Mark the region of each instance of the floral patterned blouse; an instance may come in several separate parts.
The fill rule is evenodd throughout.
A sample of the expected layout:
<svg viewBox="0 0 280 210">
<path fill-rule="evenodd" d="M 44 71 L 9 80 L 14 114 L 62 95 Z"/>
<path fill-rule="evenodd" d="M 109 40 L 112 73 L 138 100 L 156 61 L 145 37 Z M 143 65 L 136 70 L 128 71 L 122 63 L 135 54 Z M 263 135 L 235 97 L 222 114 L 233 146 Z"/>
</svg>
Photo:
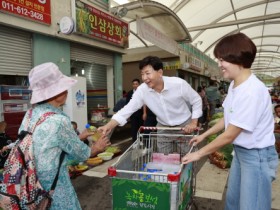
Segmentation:
<svg viewBox="0 0 280 210">
<path fill-rule="evenodd" d="M 72 160 L 83 161 L 90 157 L 91 152 L 90 148 L 79 139 L 73 128 L 69 117 L 59 109 L 47 103 L 37 105 L 32 110 L 32 114 L 29 128 L 32 127 L 45 112 L 54 112 L 55 114 L 50 116 L 41 124 L 37 126 L 33 134 L 33 145 L 36 167 L 38 178 L 43 188 L 46 190 L 50 189 L 58 169 L 60 153 L 63 151 L 67 152 L 62 163 L 57 184 L 53 195 L 53 199 L 51 209 L 60 210 L 70 209 L 77 210 L 81 209 L 77 196 L 73 187 L 68 173 L 67 162 Z M 27 112 L 20 127 L 19 131 L 24 130 L 27 122 L 29 112 Z"/>
</svg>

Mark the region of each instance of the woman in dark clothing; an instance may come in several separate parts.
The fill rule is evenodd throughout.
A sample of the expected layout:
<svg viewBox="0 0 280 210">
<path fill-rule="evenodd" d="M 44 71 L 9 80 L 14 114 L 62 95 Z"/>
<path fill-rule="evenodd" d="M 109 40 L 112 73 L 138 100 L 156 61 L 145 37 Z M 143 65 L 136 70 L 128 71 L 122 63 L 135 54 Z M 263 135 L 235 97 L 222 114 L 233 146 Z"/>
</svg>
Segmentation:
<svg viewBox="0 0 280 210">
<path fill-rule="evenodd" d="M 7 135 L 6 134 L 5 132 L 7 124 L 5 121 L 1 121 L 3 122 L 0 122 L 0 168 L 3 168 L 6 160 L 8 156 L 9 152 L 9 151 L 7 146 L 12 142 L 11 138 Z"/>
<path fill-rule="evenodd" d="M 201 86 L 200 85 L 197 89 L 198 94 L 201 96 L 202 102 L 202 109 L 203 113 L 201 117 L 198 119 L 199 125 L 201 128 L 202 124 L 206 123 L 208 117 L 209 105 L 205 92 Z"/>
</svg>

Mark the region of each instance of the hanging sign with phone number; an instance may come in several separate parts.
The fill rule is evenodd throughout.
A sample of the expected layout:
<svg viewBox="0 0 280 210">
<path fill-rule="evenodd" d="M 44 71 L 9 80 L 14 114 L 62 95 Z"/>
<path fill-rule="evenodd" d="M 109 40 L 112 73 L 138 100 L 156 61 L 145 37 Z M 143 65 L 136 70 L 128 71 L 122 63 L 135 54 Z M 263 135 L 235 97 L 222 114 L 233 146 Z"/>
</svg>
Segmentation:
<svg viewBox="0 0 280 210">
<path fill-rule="evenodd" d="M 50 0 L 0 0 L 0 11 L 8 13 L 10 13 L 23 17 L 49 25 L 51 24 L 51 17 Z"/>
</svg>

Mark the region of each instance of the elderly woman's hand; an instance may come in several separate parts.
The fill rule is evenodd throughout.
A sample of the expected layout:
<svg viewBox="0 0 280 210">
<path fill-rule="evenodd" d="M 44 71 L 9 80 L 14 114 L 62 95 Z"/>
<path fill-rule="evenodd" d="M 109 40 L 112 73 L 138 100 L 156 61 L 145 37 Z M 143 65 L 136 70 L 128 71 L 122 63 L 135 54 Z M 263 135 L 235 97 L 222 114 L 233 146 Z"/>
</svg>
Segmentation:
<svg viewBox="0 0 280 210">
<path fill-rule="evenodd" d="M 79 134 L 79 138 L 82 140 L 84 140 L 89 136 L 93 135 L 98 131 L 93 132 L 92 133 L 89 129 L 85 129 Z"/>
<path fill-rule="evenodd" d="M 1 150 L 0 153 L 7 151 L 9 148 L 8 146 L 4 146 Z"/>
<path fill-rule="evenodd" d="M 99 153 L 104 151 L 106 147 L 111 145 L 109 138 L 105 135 L 103 135 L 97 140 L 99 141 L 97 141 L 92 145 L 91 150 L 91 156 L 94 156 L 98 154 Z"/>
</svg>

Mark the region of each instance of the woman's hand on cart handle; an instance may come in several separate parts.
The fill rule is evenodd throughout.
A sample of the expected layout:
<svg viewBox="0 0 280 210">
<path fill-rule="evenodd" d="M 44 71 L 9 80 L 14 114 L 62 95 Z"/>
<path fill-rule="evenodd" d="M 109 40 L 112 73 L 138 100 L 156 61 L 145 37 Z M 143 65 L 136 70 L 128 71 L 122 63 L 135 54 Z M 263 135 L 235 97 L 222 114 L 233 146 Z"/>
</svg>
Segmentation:
<svg viewBox="0 0 280 210">
<path fill-rule="evenodd" d="M 202 135 L 199 135 L 194 137 L 189 141 L 189 145 L 193 144 L 193 146 L 196 146 L 205 139 Z"/>
<path fill-rule="evenodd" d="M 199 153 L 199 151 L 198 151 L 191 153 L 187 153 L 182 159 L 182 164 L 186 164 L 196 161 L 198 161 L 201 157 Z"/>
</svg>

